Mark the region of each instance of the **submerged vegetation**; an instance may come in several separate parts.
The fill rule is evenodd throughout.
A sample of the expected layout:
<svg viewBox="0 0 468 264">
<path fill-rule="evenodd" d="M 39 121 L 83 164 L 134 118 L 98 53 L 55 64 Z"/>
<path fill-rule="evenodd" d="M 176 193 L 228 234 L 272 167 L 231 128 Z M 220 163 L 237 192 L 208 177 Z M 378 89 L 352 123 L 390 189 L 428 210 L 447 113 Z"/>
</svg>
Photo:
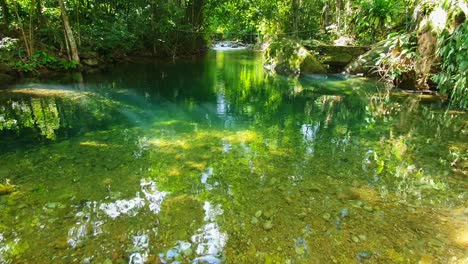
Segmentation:
<svg viewBox="0 0 468 264">
<path fill-rule="evenodd" d="M 5 190 L 0 197 L 0 262 L 28 262 L 167 263 L 352 263 L 358 261 L 373 263 L 413 263 L 418 262 L 463 263 L 466 259 L 466 204 L 464 183 L 467 173 L 466 112 L 446 112 L 442 103 L 413 95 L 390 93 L 387 86 L 364 78 L 346 79 L 339 76 L 308 76 L 300 78 L 288 78 L 264 72 L 261 55 L 248 51 L 210 53 L 203 59 L 158 64 L 146 63 L 121 65 L 106 73 L 84 74 L 82 83 L 78 86 L 23 84 L 18 88 L 1 91 L 0 126 L 1 187 Z"/>
</svg>

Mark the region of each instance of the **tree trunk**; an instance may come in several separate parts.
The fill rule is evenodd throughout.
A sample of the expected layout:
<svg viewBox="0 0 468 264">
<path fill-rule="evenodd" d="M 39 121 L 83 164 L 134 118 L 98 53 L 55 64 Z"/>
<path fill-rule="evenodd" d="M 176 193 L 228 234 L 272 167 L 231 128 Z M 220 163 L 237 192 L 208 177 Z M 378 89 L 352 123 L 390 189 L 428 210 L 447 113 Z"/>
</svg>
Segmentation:
<svg viewBox="0 0 468 264">
<path fill-rule="evenodd" d="M 78 63 L 79 65 L 80 61 L 77 46 L 70 26 L 68 17 L 66 12 L 65 7 L 63 0 L 58 0 L 62 16 L 65 32 L 66 41 L 68 42 L 71 51 L 72 57 L 72 59 Z"/>
<path fill-rule="evenodd" d="M 291 19 L 293 24 L 292 27 L 293 35 L 292 35 L 296 40 L 298 37 L 298 17 L 297 19 L 298 13 L 298 0 L 292 0 L 291 13 Z"/>
<path fill-rule="evenodd" d="M 31 2 L 29 16 L 29 43 L 30 47 L 29 47 L 31 55 L 35 53 L 34 48 L 34 40 L 33 23 L 33 13 L 34 9 L 33 2 Z"/>
<path fill-rule="evenodd" d="M 156 55 L 157 53 L 157 27 L 156 20 L 158 8 L 157 2 L 158 1 L 155 0 L 151 1 L 151 38 L 153 51 L 153 55 Z"/>
<path fill-rule="evenodd" d="M 42 5 L 41 0 L 36 0 L 36 10 L 37 24 L 39 28 L 43 26 L 44 24 L 44 18 L 42 12 Z"/>
<path fill-rule="evenodd" d="M 20 31 L 23 38 L 24 43 L 28 57 L 32 57 L 32 52 L 30 44 L 30 41 L 29 41 L 25 32 L 23 24 L 20 16 L 19 15 L 16 5 L 12 5 L 14 6 L 14 10 L 17 18 Z"/>
</svg>

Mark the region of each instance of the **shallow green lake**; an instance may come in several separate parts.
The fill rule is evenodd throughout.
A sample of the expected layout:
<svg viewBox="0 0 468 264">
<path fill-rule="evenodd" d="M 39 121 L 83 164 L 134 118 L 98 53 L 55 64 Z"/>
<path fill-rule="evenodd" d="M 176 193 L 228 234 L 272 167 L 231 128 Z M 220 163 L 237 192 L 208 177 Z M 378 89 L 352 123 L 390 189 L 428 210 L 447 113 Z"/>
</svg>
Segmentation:
<svg viewBox="0 0 468 264">
<path fill-rule="evenodd" d="M 264 72 L 259 54 L 245 51 L 209 53 L 205 58 L 164 63 L 141 62 L 118 65 L 102 73 L 72 76 L 67 80 L 30 81 L 0 90 L 0 185 L 0 245 L 0 263 L 360 263 L 467 263 L 468 231 L 467 183 L 468 167 L 468 115 L 463 112 L 446 112 L 446 106 L 431 98 L 388 93 L 386 86 L 364 79 L 347 79 L 342 76 L 306 76 L 296 79 L 275 76 Z"/>
</svg>

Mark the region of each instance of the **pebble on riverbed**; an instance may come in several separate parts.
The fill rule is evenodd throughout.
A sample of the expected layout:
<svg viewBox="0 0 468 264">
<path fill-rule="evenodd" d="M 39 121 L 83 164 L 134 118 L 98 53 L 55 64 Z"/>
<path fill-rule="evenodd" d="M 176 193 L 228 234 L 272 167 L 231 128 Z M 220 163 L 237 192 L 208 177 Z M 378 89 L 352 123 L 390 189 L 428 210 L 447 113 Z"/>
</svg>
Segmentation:
<svg viewBox="0 0 468 264">
<path fill-rule="evenodd" d="M 251 219 L 251 224 L 253 224 L 254 225 L 258 223 L 258 218 L 254 217 Z"/>
<path fill-rule="evenodd" d="M 272 229 L 273 227 L 273 225 L 271 221 L 266 221 L 268 222 L 265 222 L 263 226 L 264 230 L 268 231 Z"/>
<path fill-rule="evenodd" d="M 260 218 L 262 216 L 262 212 L 263 211 L 259 210 L 255 213 L 255 217 L 257 218 Z"/>
</svg>

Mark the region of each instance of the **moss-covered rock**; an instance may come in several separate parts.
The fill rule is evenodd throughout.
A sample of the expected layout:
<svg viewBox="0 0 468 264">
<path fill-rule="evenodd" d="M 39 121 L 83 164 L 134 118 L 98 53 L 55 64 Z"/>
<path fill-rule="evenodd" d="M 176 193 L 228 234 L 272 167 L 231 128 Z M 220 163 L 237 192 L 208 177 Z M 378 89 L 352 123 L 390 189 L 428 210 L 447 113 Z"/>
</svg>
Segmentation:
<svg viewBox="0 0 468 264">
<path fill-rule="evenodd" d="M 389 47 L 385 45 L 385 40 L 376 44 L 367 52 L 358 57 L 352 61 L 345 67 L 345 71 L 350 74 L 355 75 L 362 74 L 368 76 L 374 76 L 378 75 L 372 70 L 375 68 L 376 62 L 379 58 L 381 53 L 386 53 L 389 51 Z"/>
<path fill-rule="evenodd" d="M 316 57 L 309 52 L 305 47 L 294 41 L 288 39 L 271 43 L 264 52 L 264 67 L 279 74 L 294 75 L 298 75 L 306 73 L 317 73 L 322 74 L 328 72 Z"/>
<path fill-rule="evenodd" d="M 328 66 L 328 72 L 342 72 L 345 67 L 354 59 L 367 52 L 371 48 L 364 46 L 349 46 L 331 45 L 322 43 L 315 41 L 302 41 L 303 44 L 306 49 L 315 51 L 319 54 L 318 58 L 322 64 Z"/>
</svg>

